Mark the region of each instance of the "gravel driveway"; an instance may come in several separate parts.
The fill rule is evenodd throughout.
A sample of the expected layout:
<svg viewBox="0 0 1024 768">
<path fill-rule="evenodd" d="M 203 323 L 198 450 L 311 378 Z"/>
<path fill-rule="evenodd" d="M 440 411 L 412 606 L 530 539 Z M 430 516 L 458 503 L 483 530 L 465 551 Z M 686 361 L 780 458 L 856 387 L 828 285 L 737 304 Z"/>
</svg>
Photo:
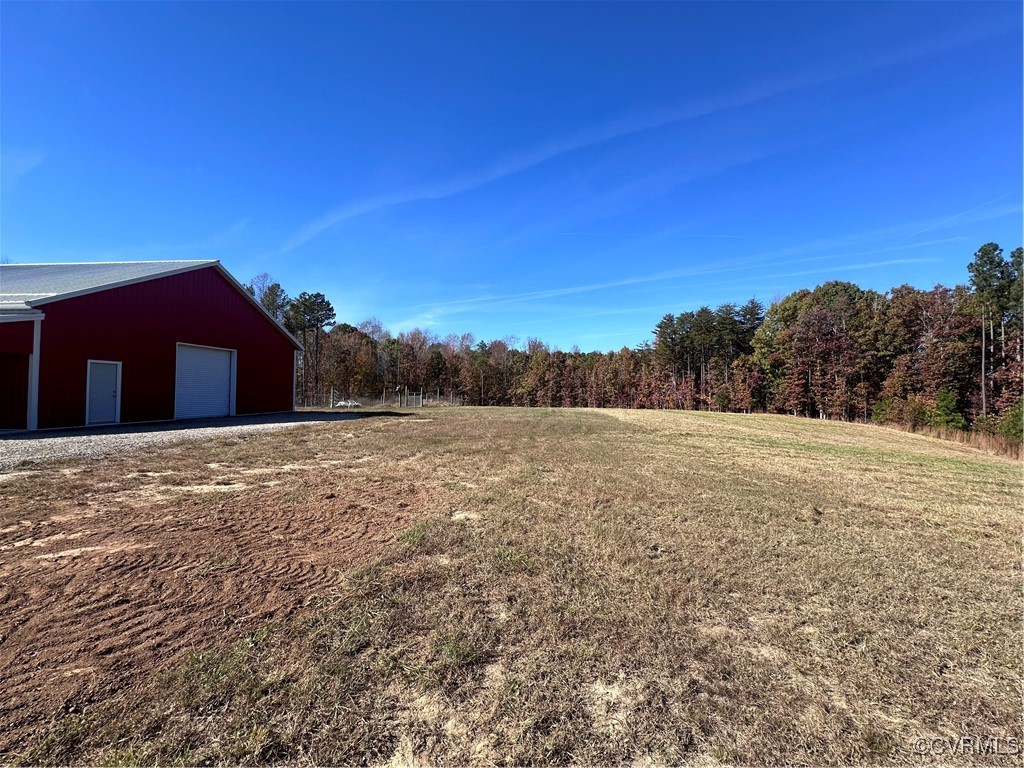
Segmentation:
<svg viewBox="0 0 1024 768">
<path fill-rule="evenodd" d="M 115 452 L 132 451 L 150 446 L 185 441 L 199 441 L 236 435 L 269 432 L 307 424 L 322 423 L 393 414 L 378 411 L 364 413 L 304 412 L 198 420 L 160 424 L 128 425 L 100 428 L 34 432 L 22 432 L 0 435 L 0 472 L 7 472 L 23 461 L 35 461 L 83 456 L 92 456 Z"/>
</svg>

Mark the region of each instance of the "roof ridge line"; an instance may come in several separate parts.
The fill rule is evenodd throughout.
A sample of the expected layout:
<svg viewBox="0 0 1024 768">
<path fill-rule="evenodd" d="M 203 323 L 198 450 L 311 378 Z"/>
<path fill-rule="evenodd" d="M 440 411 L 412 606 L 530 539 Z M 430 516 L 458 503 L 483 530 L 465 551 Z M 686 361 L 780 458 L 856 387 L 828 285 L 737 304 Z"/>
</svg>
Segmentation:
<svg viewBox="0 0 1024 768">
<path fill-rule="evenodd" d="M 71 262 L 40 262 L 12 263 L 0 264 L 0 267 L 5 266 L 76 266 L 116 264 L 128 264 L 183 263 L 220 263 L 219 259 L 161 259 L 157 260 L 140 260 L 118 261 L 95 261 L 83 262 L 79 261 Z"/>
</svg>

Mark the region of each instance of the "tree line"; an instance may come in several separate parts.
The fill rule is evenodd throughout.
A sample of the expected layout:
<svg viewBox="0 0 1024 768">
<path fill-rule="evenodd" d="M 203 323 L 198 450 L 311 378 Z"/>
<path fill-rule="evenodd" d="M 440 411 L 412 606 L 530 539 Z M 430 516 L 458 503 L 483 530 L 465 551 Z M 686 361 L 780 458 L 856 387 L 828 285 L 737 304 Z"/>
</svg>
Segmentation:
<svg viewBox="0 0 1024 768">
<path fill-rule="evenodd" d="M 373 397 L 405 387 L 476 405 L 653 408 L 782 413 L 806 417 L 978 430 L 1021 439 L 1024 332 L 1022 325 L 1022 248 L 1017 248 L 1007 257 L 996 243 L 981 246 L 968 266 L 969 284 L 923 290 L 905 284 L 881 294 L 841 280 L 797 291 L 764 306 L 756 300 L 665 315 L 653 328 L 653 340 L 640 346 L 607 353 L 558 350 L 534 338 L 520 346 L 513 337 L 483 342 L 468 334 L 441 337 L 420 329 L 393 335 L 374 318 L 358 324 L 336 323 L 334 308 L 322 293 L 304 293 L 292 299 L 267 275 L 260 275 L 247 286 L 254 297 L 305 346 L 299 383 L 301 400 L 333 388 L 339 397 Z"/>
</svg>

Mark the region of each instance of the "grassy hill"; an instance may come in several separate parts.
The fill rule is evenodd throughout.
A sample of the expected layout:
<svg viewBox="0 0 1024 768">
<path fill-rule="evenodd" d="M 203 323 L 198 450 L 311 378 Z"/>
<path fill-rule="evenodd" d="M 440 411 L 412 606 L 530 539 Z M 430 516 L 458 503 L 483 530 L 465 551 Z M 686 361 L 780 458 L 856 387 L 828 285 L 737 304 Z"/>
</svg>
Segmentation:
<svg viewBox="0 0 1024 768">
<path fill-rule="evenodd" d="M 365 562 L 312 585 L 297 570 L 289 588 L 304 595 L 303 608 L 237 622 L 133 678 L 130 663 L 90 700 L 35 731 L 17 751 L 24 762 L 277 762 L 431 764 L 615 763 L 786 764 L 961 762 L 1020 765 L 1020 755 L 952 754 L 958 736 L 1022 739 L 1021 465 L 955 444 L 869 426 L 776 417 L 674 412 L 462 408 L 304 428 L 242 441 L 156 449 L 148 456 L 111 459 L 97 493 L 168 513 L 187 507 L 191 519 L 217 514 L 244 545 L 216 560 L 200 549 L 195 556 L 211 591 L 224 579 L 248 579 L 247 598 L 256 607 L 268 592 L 255 559 L 261 527 L 275 530 L 285 548 L 304 533 L 269 520 L 357 520 L 368 499 L 403 523 Z M 70 508 L 82 490 L 57 488 L 53 473 L 4 483 L 0 502 Z M 180 474 L 161 496 L 143 495 L 146 466 Z M 217 494 L 181 491 L 206 483 L 229 488 Z"/>
</svg>

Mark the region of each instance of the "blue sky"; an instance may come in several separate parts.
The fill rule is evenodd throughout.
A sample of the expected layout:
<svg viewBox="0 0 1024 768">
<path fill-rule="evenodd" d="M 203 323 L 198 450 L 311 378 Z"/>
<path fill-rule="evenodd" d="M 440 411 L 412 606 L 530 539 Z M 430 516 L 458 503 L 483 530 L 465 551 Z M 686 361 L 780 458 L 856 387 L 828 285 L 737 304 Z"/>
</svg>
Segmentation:
<svg viewBox="0 0 1024 768">
<path fill-rule="evenodd" d="M 7 3 L 0 28 L 0 255 L 11 262 L 217 258 L 242 281 L 268 271 L 291 293 L 322 290 L 333 302 L 340 322 L 377 317 L 394 332 L 418 326 L 440 334 L 471 332 L 478 338 L 537 337 L 563 348 L 610 349 L 641 344 L 663 314 L 756 297 L 762 301 L 835 278 L 882 290 L 906 282 L 922 287 L 967 282 L 966 264 L 978 246 L 994 239 L 1008 251 L 1022 242 L 1022 8 L 1019 2 L 583 3 Z"/>
</svg>

